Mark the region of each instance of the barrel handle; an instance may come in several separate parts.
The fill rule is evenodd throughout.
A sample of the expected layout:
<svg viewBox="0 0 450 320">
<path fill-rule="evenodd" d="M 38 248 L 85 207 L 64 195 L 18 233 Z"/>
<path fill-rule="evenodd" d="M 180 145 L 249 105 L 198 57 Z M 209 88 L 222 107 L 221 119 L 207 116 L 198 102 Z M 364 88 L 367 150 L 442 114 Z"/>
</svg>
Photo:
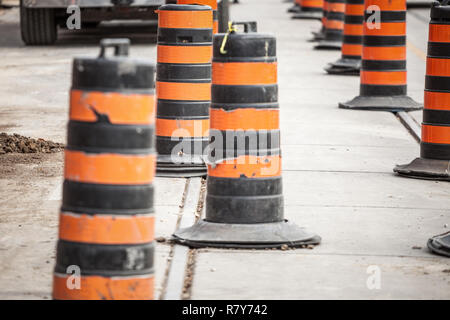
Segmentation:
<svg viewBox="0 0 450 320">
<path fill-rule="evenodd" d="M 100 49 L 99 59 L 105 57 L 106 48 L 113 47 L 114 49 L 114 56 L 128 56 L 129 51 L 130 41 L 128 38 L 116 38 L 112 39 L 102 39 L 100 42 L 101 51 Z"/>
<path fill-rule="evenodd" d="M 250 21 L 248 22 L 232 22 L 233 25 L 243 25 L 244 27 L 244 32 L 247 33 L 253 32 L 257 32 L 257 22 L 255 21 Z"/>
<path fill-rule="evenodd" d="M 237 32 L 236 25 L 243 25 L 244 27 L 244 33 L 255 32 L 257 32 L 257 22 L 253 21 L 254 22 L 233 22 L 229 21 L 228 26 L 228 30 L 223 39 L 220 49 L 220 53 L 222 54 L 226 54 L 227 52 L 225 49 L 229 34 L 236 32 Z"/>
</svg>

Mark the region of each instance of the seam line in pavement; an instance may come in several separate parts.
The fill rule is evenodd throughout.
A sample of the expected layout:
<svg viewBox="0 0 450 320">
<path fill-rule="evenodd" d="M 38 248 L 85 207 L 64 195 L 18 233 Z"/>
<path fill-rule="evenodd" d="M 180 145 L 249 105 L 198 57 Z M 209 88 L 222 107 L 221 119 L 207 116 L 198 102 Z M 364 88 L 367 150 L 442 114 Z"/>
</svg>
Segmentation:
<svg viewBox="0 0 450 320">
<path fill-rule="evenodd" d="M 177 300 L 184 299 L 186 281 L 189 277 L 188 267 L 192 266 L 194 255 L 188 247 L 174 244 L 172 245 L 170 266 L 169 264 L 165 289 L 165 294 L 160 298 L 164 300 Z M 177 223 L 176 230 L 190 226 L 195 222 L 196 215 L 201 191 L 201 178 L 189 178 L 186 182 L 186 186 L 184 200 L 180 212 L 180 216 Z"/>
</svg>

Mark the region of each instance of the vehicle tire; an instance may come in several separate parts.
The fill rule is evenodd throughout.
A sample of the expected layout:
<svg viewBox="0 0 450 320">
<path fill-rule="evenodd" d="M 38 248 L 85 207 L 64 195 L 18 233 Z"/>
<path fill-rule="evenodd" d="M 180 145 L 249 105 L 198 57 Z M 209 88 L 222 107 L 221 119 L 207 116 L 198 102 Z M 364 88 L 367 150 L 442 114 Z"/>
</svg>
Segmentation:
<svg viewBox="0 0 450 320">
<path fill-rule="evenodd" d="M 28 8 L 23 5 L 22 0 L 20 7 L 20 14 L 21 34 L 23 42 L 27 45 L 46 45 L 53 44 L 57 38 L 57 30 L 54 10 L 45 8 Z"/>
</svg>

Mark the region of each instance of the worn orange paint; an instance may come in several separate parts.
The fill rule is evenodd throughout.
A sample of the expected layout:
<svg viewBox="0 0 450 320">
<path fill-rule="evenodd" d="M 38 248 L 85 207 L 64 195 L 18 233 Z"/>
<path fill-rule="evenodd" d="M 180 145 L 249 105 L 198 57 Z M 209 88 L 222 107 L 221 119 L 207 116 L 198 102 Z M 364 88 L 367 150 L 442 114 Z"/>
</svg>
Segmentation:
<svg viewBox="0 0 450 320">
<path fill-rule="evenodd" d="M 172 119 L 157 119 L 156 126 L 156 136 L 175 137 L 204 137 L 208 136 L 209 132 L 209 119 L 192 120 Z"/>
<path fill-rule="evenodd" d="M 76 242 L 100 244 L 139 244 L 151 242 L 154 238 L 154 218 L 153 214 L 143 215 L 115 216 L 103 215 L 93 215 L 69 213 L 62 212 L 60 215 L 59 226 L 59 238 L 63 240 Z"/>
<path fill-rule="evenodd" d="M 116 124 L 153 124 L 155 120 L 155 99 L 154 94 L 131 94 L 111 92 L 101 92 L 91 91 L 71 90 L 70 95 L 70 109 L 69 116 L 71 120 L 90 122 L 95 122 L 98 120 L 94 110 L 98 113 L 106 115 L 111 123 Z"/>
<path fill-rule="evenodd" d="M 151 300 L 155 297 L 153 292 L 154 284 L 154 275 L 137 276 L 127 277 L 113 277 L 111 278 L 99 276 L 81 276 L 81 284 L 80 289 L 69 289 L 67 285 L 67 281 L 70 275 L 60 274 L 54 274 L 53 281 L 53 298 L 59 300 Z"/>
<path fill-rule="evenodd" d="M 66 149 L 65 152 L 65 164 L 64 173 L 65 179 L 78 182 L 104 184 L 142 184 L 151 183 L 154 177 L 156 156 L 151 154 L 146 155 L 101 153 L 88 153 Z"/>
<path fill-rule="evenodd" d="M 249 155 L 245 156 L 241 156 L 233 159 L 225 160 L 221 163 L 217 163 L 215 167 L 208 165 L 208 176 L 230 178 L 238 178 L 242 176 L 249 178 L 264 178 L 277 176 L 281 176 L 281 158 L 279 155 L 267 156 L 252 156 Z"/>
<path fill-rule="evenodd" d="M 210 110 L 211 128 L 219 130 L 275 130 L 279 128 L 279 109 L 266 109 L 244 108 L 226 111 L 227 110 L 211 108 Z"/>
</svg>

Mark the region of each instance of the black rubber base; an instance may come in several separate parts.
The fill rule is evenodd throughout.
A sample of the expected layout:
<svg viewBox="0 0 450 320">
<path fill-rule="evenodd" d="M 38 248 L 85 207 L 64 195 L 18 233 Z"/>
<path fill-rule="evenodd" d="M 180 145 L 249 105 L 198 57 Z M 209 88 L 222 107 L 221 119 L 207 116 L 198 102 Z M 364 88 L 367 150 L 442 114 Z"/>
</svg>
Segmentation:
<svg viewBox="0 0 450 320">
<path fill-rule="evenodd" d="M 412 99 L 408 96 L 391 96 L 387 97 L 383 96 L 358 96 L 350 101 L 343 103 L 339 103 L 339 108 L 348 109 L 362 110 L 381 111 L 389 111 L 393 112 L 404 111 L 408 111 L 419 110 L 423 108 L 423 106 Z"/>
<path fill-rule="evenodd" d="M 441 160 L 421 158 L 417 158 L 409 164 L 403 165 L 398 165 L 392 170 L 402 176 L 413 178 L 432 180 L 446 181 L 450 181 L 450 160 Z"/>
<path fill-rule="evenodd" d="M 292 19 L 300 19 L 317 20 L 321 20 L 323 15 L 322 12 L 314 12 L 302 11 L 297 13 L 292 16 Z"/>
<path fill-rule="evenodd" d="M 321 40 L 320 40 L 318 44 L 315 47 L 314 45 L 314 49 L 319 50 L 341 50 L 342 44 L 342 42 L 340 41 Z"/>
<path fill-rule="evenodd" d="M 173 234 L 174 241 L 180 244 L 198 248 L 208 247 L 225 248 L 252 248 L 256 249 L 273 248 L 280 248 L 284 245 L 291 247 L 299 247 L 307 245 L 318 245 L 321 241 L 321 237 L 311 233 L 286 220 L 281 222 L 271 223 L 245 224 L 225 224 L 208 222 L 203 220 L 188 228 L 181 229 Z"/>
<path fill-rule="evenodd" d="M 353 59 L 345 59 L 341 58 L 335 62 L 329 64 L 324 68 L 327 73 L 335 75 L 359 75 L 360 73 L 361 64 L 361 60 Z"/>
<path fill-rule="evenodd" d="M 183 160 L 183 163 L 172 163 L 170 156 L 163 155 L 158 155 L 157 161 L 156 176 L 159 177 L 186 177 L 184 178 L 193 177 L 199 177 L 207 175 L 207 166 L 200 157 L 195 157 Z"/>
<path fill-rule="evenodd" d="M 430 238 L 427 243 L 427 246 L 432 252 L 443 256 L 450 257 L 450 232 L 449 232 Z"/>
<path fill-rule="evenodd" d="M 287 10 L 289 11 L 287 12 L 292 13 L 299 13 L 301 11 L 301 7 L 299 5 L 295 4 Z"/>
</svg>

